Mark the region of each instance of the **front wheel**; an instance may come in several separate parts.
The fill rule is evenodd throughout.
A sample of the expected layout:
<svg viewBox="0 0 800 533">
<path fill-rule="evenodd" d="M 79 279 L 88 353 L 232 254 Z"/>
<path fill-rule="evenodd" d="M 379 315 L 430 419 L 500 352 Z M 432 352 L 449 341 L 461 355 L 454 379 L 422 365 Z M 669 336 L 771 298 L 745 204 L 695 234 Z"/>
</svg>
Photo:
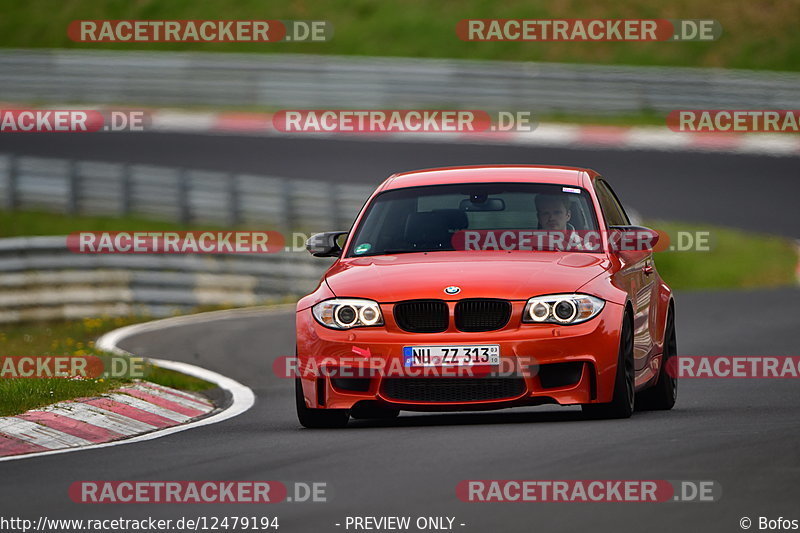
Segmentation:
<svg viewBox="0 0 800 533">
<path fill-rule="evenodd" d="M 650 388 L 642 392 L 637 400 L 637 408 L 643 410 L 670 410 L 674 406 L 677 396 L 677 378 L 671 375 L 668 369 L 673 357 L 677 357 L 677 347 L 674 314 L 674 309 L 670 306 L 666 324 L 662 362 L 657 383 Z"/>
<path fill-rule="evenodd" d="M 588 418 L 599 419 L 619 419 L 631 417 L 634 410 L 635 396 L 634 388 L 635 384 L 635 379 L 633 353 L 633 339 L 631 319 L 627 314 L 624 319 L 620 336 L 620 343 L 613 396 L 611 403 L 595 404 L 582 404 L 582 411 Z"/>
<path fill-rule="evenodd" d="M 346 426 L 349 420 L 349 412 L 345 409 L 324 409 L 310 408 L 306 405 L 300 378 L 296 378 L 295 383 L 295 391 L 296 407 L 298 419 L 301 425 L 307 428 L 342 428 Z"/>
</svg>

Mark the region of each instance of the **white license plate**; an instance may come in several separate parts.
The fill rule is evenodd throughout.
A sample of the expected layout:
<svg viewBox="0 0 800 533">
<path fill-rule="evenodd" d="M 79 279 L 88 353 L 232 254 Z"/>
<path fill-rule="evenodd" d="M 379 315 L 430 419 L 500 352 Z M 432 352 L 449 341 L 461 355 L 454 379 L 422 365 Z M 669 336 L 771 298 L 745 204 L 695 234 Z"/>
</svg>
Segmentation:
<svg viewBox="0 0 800 533">
<path fill-rule="evenodd" d="M 406 346 L 403 350 L 405 367 L 454 366 L 499 365 L 500 361 L 500 345 L 467 345 L 447 346 L 439 345 L 437 346 Z"/>
</svg>

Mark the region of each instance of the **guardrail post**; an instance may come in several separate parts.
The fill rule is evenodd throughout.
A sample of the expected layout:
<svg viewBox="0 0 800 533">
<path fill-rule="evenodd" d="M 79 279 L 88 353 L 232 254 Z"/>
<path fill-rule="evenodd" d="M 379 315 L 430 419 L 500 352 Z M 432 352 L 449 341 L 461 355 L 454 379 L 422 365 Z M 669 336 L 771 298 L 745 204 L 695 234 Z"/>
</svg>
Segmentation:
<svg viewBox="0 0 800 533">
<path fill-rule="evenodd" d="M 132 170 L 130 164 L 122 164 L 120 176 L 120 213 L 122 216 L 126 216 L 130 214 L 132 209 Z"/>
<path fill-rule="evenodd" d="M 179 222 L 182 224 L 188 225 L 191 221 L 190 189 L 188 171 L 187 169 L 180 169 L 178 176 L 178 193 L 179 215 Z"/>
<path fill-rule="evenodd" d="M 241 213 L 240 198 L 238 186 L 238 180 L 236 174 L 229 174 L 227 179 L 228 189 L 228 198 L 229 202 L 228 205 L 229 212 L 228 221 L 229 225 L 234 227 L 240 225 L 242 218 Z"/>
<path fill-rule="evenodd" d="M 300 229 L 295 226 L 295 216 L 293 207 L 294 199 L 294 189 L 293 184 L 290 178 L 282 178 L 281 181 L 283 192 L 284 205 L 283 206 L 283 219 L 281 222 L 284 228 L 287 233 Z"/>
<path fill-rule="evenodd" d="M 328 199 L 330 222 L 329 228 L 340 228 L 341 212 L 341 207 L 340 190 L 335 182 L 329 182 L 328 191 Z"/>
<path fill-rule="evenodd" d="M 19 204 L 19 199 L 18 182 L 19 178 L 18 165 L 18 160 L 17 156 L 13 154 L 9 154 L 8 165 L 8 178 L 7 183 L 6 206 L 8 210 L 15 210 Z"/>
<path fill-rule="evenodd" d="M 74 160 L 70 160 L 68 164 L 68 186 L 66 212 L 69 214 L 74 215 L 79 212 L 80 185 L 80 177 L 78 171 L 78 163 Z"/>
</svg>

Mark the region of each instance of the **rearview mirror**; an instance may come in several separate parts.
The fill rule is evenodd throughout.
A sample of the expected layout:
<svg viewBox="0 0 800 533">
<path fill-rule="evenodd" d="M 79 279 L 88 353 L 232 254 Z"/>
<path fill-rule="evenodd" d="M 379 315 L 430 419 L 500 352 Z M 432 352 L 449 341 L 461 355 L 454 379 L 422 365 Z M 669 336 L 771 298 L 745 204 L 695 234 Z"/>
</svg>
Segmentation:
<svg viewBox="0 0 800 533">
<path fill-rule="evenodd" d="M 331 232 L 326 232 L 313 235 L 306 241 L 306 248 L 309 253 L 316 257 L 337 257 L 341 255 L 342 249 L 338 243 L 338 238 L 349 233 L 346 231 L 335 231 Z"/>
<path fill-rule="evenodd" d="M 460 211 L 467 211 L 471 212 L 480 211 L 501 211 L 505 210 L 505 201 L 501 198 L 489 198 L 476 195 L 469 199 L 461 200 L 459 207 Z"/>
</svg>

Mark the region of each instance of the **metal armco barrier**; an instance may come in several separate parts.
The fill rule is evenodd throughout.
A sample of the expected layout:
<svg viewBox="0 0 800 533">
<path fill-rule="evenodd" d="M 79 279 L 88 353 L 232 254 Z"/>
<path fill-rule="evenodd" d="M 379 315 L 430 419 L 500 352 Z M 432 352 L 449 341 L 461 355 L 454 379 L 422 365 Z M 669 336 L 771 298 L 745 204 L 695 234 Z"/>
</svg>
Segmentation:
<svg viewBox="0 0 800 533">
<path fill-rule="evenodd" d="M 0 239 L 0 323 L 28 321 L 139 314 L 165 316 L 206 306 L 236 306 L 257 305 L 284 297 L 295 296 L 311 290 L 331 261 L 311 257 L 305 252 L 284 252 L 273 254 L 230 254 L 196 255 L 152 254 L 143 255 L 77 254 L 67 249 L 65 236 Z"/>
<path fill-rule="evenodd" d="M 691 68 L 607 66 L 576 64 L 427 59 L 321 56 L 290 54 L 244 54 L 66 50 L 7 50 L 0 52 L 0 101 L 43 102 L 161 106 L 167 105 L 250 106 L 281 108 L 396 108 L 429 107 L 576 112 L 594 114 L 651 111 L 665 112 L 690 108 L 791 109 L 800 105 L 800 75 L 793 73 Z"/>
<path fill-rule="evenodd" d="M 209 224 L 221 227 L 244 225 L 252 228 L 307 232 L 349 228 L 358 211 L 373 190 L 370 186 L 337 183 L 332 182 L 143 165 L 137 165 L 19 156 L 0 154 L 0 209 L 38 209 L 73 214 L 100 215 L 125 215 L 136 214 L 186 224 L 192 223 Z"/>
<path fill-rule="evenodd" d="M 204 306 L 233 306 L 254 305 L 279 298 L 299 295 L 311 290 L 330 261 L 312 257 L 304 251 L 286 251 L 270 254 L 171 255 L 78 254 L 68 251 L 65 236 L 0 239 L 0 323 L 141 313 L 154 316 L 163 316 Z M 0 207 L 6 209 L 31 209 L 83 215 L 134 215 L 189 224 L 206 224 L 221 227 L 237 226 L 284 231 L 288 246 L 303 246 L 290 240 L 293 231 L 308 233 L 337 229 L 348 229 L 361 206 L 372 191 L 372 187 L 266 176 L 221 173 L 178 168 L 0 155 Z"/>
</svg>

